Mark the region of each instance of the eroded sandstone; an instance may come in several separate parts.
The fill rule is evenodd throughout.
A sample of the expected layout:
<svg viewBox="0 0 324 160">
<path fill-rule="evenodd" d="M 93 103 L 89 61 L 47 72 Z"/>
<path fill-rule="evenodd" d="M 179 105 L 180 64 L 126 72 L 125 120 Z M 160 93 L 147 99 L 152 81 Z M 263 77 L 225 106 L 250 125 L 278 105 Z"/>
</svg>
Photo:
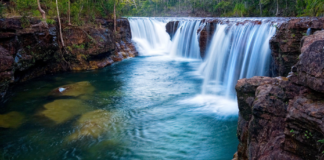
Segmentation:
<svg viewBox="0 0 324 160">
<path fill-rule="evenodd" d="M 237 132 L 239 142 L 237 155 L 239 160 L 252 159 L 264 160 L 271 159 L 304 160 L 323 159 L 323 143 L 320 141 L 324 139 L 324 126 L 323 79 L 322 75 L 323 57 L 324 54 L 323 49 L 324 45 L 322 36 L 324 31 L 320 31 L 310 36 L 304 37 L 302 45 L 302 54 L 298 60 L 297 64 L 291 69 L 292 71 L 288 77 L 278 77 L 274 78 L 266 77 L 255 77 L 248 79 L 242 79 L 238 81 L 236 87 L 239 109 L 239 116 Z"/>
</svg>

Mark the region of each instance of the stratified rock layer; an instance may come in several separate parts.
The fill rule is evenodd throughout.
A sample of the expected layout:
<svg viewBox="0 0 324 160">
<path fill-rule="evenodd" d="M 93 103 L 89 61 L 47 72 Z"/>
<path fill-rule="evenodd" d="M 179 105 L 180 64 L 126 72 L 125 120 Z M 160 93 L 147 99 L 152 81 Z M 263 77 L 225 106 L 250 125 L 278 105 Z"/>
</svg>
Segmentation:
<svg viewBox="0 0 324 160">
<path fill-rule="evenodd" d="M 26 29 L 22 27 L 21 20 L 12 18 L 13 19 L 0 19 L 0 101 L 5 95 L 11 83 L 25 81 L 44 74 L 53 73 L 60 71 L 79 70 L 89 70 L 102 68 L 115 62 L 123 60 L 125 58 L 137 56 L 137 52 L 131 41 L 131 34 L 130 25 L 127 19 L 118 19 L 117 24 L 117 33 L 113 34 L 113 21 L 109 21 L 101 19 L 96 19 L 95 26 L 82 27 L 74 26 L 67 26 L 63 25 L 63 38 L 65 46 L 63 49 L 57 30 L 57 24 L 49 25 L 49 29 L 31 28 L 28 25 Z M 29 19 L 31 24 L 37 24 L 40 20 Z"/>
<path fill-rule="evenodd" d="M 277 27 L 277 31 L 270 41 L 271 53 L 273 58 L 273 62 L 272 69 L 273 76 L 287 76 L 290 71 L 292 66 L 296 64 L 298 60 L 298 57 L 301 53 L 301 45 L 302 37 L 306 35 L 309 28 L 310 35 L 316 31 L 324 28 L 324 18 L 294 18 L 284 23 Z"/>
<path fill-rule="evenodd" d="M 303 38 L 302 49 L 302 53 L 297 63 L 292 69 L 290 76 L 273 78 L 267 77 L 255 77 L 248 79 L 243 79 L 239 80 L 236 86 L 239 110 L 239 116 L 237 132 L 239 143 L 237 155 L 239 160 L 265 160 L 272 159 L 299 160 L 306 160 L 323 159 L 324 144 L 320 141 L 324 139 L 324 108 L 323 79 L 324 41 L 323 37 L 324 31 L 320 31 L 312 35 Z"/>
</svg>

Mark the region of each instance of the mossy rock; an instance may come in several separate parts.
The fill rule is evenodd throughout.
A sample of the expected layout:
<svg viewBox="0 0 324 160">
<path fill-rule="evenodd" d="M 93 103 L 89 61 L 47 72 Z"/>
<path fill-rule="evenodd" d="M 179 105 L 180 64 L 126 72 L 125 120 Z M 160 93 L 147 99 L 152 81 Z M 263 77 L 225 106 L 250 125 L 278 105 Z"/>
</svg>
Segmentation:
<svg viewBox="0 0 324 160">
<path fill-rule="evenodd" d="M 23 122 L 25 118 L 25 116 L 21 113 L 14 111 L 4 114 L 0 115 L 0 127 L 3 128 L 18 128 Z"/>
<path fill-rule="evenodd" d="M 52 102 L 48 103 L 44 105 L 45 110 L 41 111 L 40 114 L 50 119 L 56 123 L 56 124 L 60 124 L 63 123 L 72 118 L 83 113 L 85 113 L 90 110 L 90 107 L 88 106 L 80 100 L 76 99 L 59 99 L 61 100 L 56 100 Z"/>
<path fill-rule="evenodd" d="M 104 134 L 104 133 L 108 131 L 108 128 L 110 124 L 112 114 L 109 112 L 105 110 L 99 109 L 82 115 L 78 121 L 76 123 L 76 127 L 79 129 L 76 129 L 74 133 L 69 136 L 68 139 L 69 141 L 73 141 L 81 139 L 84 137 L 97 138 Z"/>
</svg>

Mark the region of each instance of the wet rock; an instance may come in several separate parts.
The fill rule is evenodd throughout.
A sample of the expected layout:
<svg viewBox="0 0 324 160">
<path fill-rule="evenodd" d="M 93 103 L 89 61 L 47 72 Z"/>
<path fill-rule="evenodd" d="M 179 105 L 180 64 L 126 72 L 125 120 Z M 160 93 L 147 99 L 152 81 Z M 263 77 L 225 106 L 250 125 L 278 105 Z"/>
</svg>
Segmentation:
<svg viewBox="0 0 324 160">
<path fill-rule="evenodd" d="M 170 35 L 170 39 L 171 41 L 174 36 L 174 33 L 175 35 L 177 28 L 178 30 L 179 25 L 179 21 L 171 21 L 167 23 L 166 26 L 166 32 Z"/>
<path fill-rule="evenodd" d="M 107 132 L 109 128 L 108 129 L 111 119 L 111 113 L 107 111 L 99 109 L 99 110 L 92 111 L 87 113 L 83 114 L 80 118 L 76 123 L 76 127 L 77 127 L 76 131 L 68 137 L 68 140 L 71 141 L 79 140 L 84 137 L 97 138 Z"/>
<path fill-rule="evenodd" d="M 272 76 L 287 76 L 291 69 L 291 67 L 297 63 L 299 55 L 301 54 L 301 43 L 303 36 L 306 36 L 307 29 L 311 27 L 313 33 L 318 30 L 322 30 L 324 25 L 324 18 L 293 18 L 288 21 L 283 23 L 277 27 L 277 31 L 275 35 L 271 38 L 270 43 L 271 52 L 273 60 L 272 68 L 271 70 Z"/>
<path fill-rule="evenodd" d="M 79 82 L 67 85 L 62 86 L 57 88 L 52 91 L 51 91 L 50 95 L 59 96 L 71 96 L 75 97 L 86 98 L 93 93 L 95 89 L 91 84 L 90 82 L 86 81 L 81 81 L 83 82 Z"/>
<path fill-rule="evenodd" d="M 213 35 L 216 29 L 217 23 L 219 23 L 219 21 L 217 20 L 212 20 L 214 21 L 209 21 L 203 22 L 207 24 L 201 26 L 198 30 L 197 33 L 199 35 L 198 42 L 199 40 L 200 54 L 203 59 L 204 58 L 205 58 L 207 46 L 209 46 Z"/>
<path fill-rule="evenodd" d="M 323 159 L 323 144 L 319 142 L 324 138 L 324 104 L 323 100 L 324 96 L 322 83 L 323 79 L 322 70 L 323 72 L 323 53 L 324 41 L 322 36 L 323 30 L 303 38 L 302 49 L 303 53 L 296 65 L 292 67 L 291 72 L 288 78 L 284 77 L 268 78 L 270 77 L 255 77 L 248 79 L 243 79 L 239 80 L 236 86 L 237 96 L 238 94 L 239 116 L 237 132 L 240 143 L 238 146 L 238 159 L 280 159 L 303 160 Z"/>
<path fill-rule="evenodd" d="M 25 116 L 21 113 L 14 111 L 4 114 L 1 114 L 0 117 L 0 128 L 14 128 L 14 129 L 19 127 L 24 121 Z"/>
<path fill-rule="evenodd" d="M 37 115 L 42 116 L 43 116 L 51 120 L 56 124 L 60 124 L 63 123 L 76 116 L 86 112 L 90 110 L 89 106 L 88 106 L 83 102 L 81 100 L 75 99 L 62 99 L 58 100 L 54 100 L 53 102 L 48 103 L 44 105 L 45 110 L 42 111 Z"/>
<path fill-rule="evenodd" d="M 5 95 L 6 91 L 9 86 L 10 81 L 12 81 L 12 72 L 14 63 L 14 59 L 13 58 L 7 50 L 1 46 L 0 47 L 0 99 Z"/>
</svg>

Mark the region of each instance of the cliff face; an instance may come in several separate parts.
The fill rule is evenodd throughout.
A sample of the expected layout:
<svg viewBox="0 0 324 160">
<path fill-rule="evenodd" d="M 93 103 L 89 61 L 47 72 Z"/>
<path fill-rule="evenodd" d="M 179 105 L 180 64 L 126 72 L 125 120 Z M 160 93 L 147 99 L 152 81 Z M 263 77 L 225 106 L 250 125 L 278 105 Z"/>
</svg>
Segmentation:
<svg viewBox="0 0 324 160">
<path fill-rule="evenodd" d="M 323 100 L 324 96 L 323 73 L 324 65 L 324 31 L 318 31 L 313 35 L 305 37 L 301 40 L 302 53 L 299 57 L 298 62 L 292 68 L 288 77 L 279 77 L 275 78 L 265 77 L 254 77 L 250 79 L 242 79 L 238 81 L 236 88 L 238 99 L 239 111 L 239 118 L 237 132 L 239 143 L 237 155 L 239 159 L 256 159 L 261 160 L 270 159 L 305 160 L 324 159 L 324 104 Z"/>
<path fill-rule="evenodd" d="M 271 52 L 273 60 L 272 69 L 272 76 L 287 76 L 290 71 L 292 66 L 297 63 L 298 57 L 301 53 L 301 48 L 300 44 L 303 36 L 307 36 L 306 35 L 308 31 L 310 35 L 315 32 L 324 28 L 324 18 L 294 18 L 287 21 L 278 26 L 277 27 L 277 31 L 270 41 Z"/>
<path fill-rule="evenodd" d="M 49 29 L 32 28 L 28 27 L 22 28 L 21 19 L 0 19 L 0 101 L 4 96 L 10 84 L 18 82 L 25 81 L 38 76 L 59 71 L 80 70 L 85 70 L 102 68 L 112 63 L 128 57 L 133 57 L 137 55 L 135 48 L 131 42 L 131 33 L 129 23 L 127 19 L 119 19 L 117 22 L 117 28 L 118 34 L 112 32 L 113 22 L 100 19 L 95 20 L 96 26 L 81 27 L 73 26 L 62 26 L 65 47 L 63 49 L 58 32 L 58 25 L 49 25 Z M 31 24 L 36 24 L 40 21 L 29 19 Z"/>
</svg>

